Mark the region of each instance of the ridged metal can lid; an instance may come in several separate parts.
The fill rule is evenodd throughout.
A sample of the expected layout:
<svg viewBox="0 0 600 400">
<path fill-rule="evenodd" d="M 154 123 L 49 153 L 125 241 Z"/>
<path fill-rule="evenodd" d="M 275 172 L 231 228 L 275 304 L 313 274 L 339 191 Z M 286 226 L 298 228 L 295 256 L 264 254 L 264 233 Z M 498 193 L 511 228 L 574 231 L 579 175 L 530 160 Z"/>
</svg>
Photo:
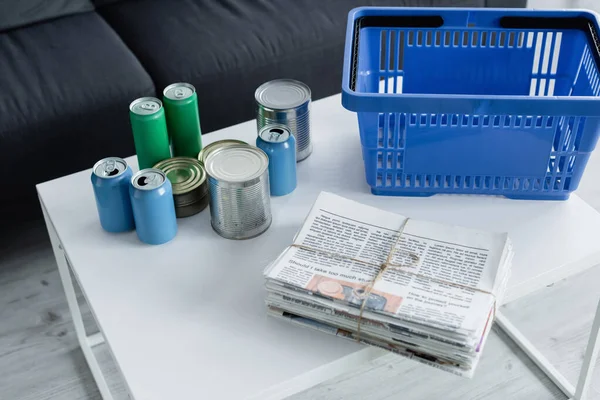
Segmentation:
<svg viewBox="0 0 600 400">
<path fill-rule="evenodd" d="M 129 107 L 131 112 L 137 115 L 150 115 L 155 113 L 159 111 L 162 107 L 162 102 L 158 99 L 154 97 L 143 97 L 135 100 L 131 103 Z"/>
<path fill-rule="evenodd" d="M 206 174 L 204 169 L 200 162 L 196 159 L 187 157 L 175 157 L 158 162 L 154 167 L 163 171 L 171 183 L 174 196 L 175 195 L 184 194 L 194 190 L 201 186 L 206 180 Z"/>
<path fill-rule="evenodd" d="M 311 98 L 311 92 L 309 87 L 305 83 L 290 79 L 277 79 L 265 83 L 258 87 L 255 93 L 255 99 L 258 104 L 263 107 L 272 110 L 287 110 L 299 108 L 309 102 Z"/>
<path fill-rule="evenodd" d="M 124 173 L 127 169 L 127 163 L 123 159 L 116 157 L 109 157 L 101 160 L 96 163 L 93 168 L 93 173 L 97 176 L 101 178 L 115 178 L 119 176 Z"/>
<path fill-rule="evenodd" d="M 214 151 L 209 154 L 204 165 L 207 173 L 213 178 L 219 181 L 234 183 L 246 182 L 258 178 L 267 170 L 269 163 L 267 155 L 261 150 L 255 147 L 247 145 L 230 145 L 232 146 L 222 147 Z"/>
<path fill-rule="evenodd" d="M 218 149 L 218 148 L 225 147 L 233 145 L 249 145 L 245 142 L 240 140 L 232 139 L 225 139 L 223 140 L 219 140 L 207 145 L 200 151 L 198 156 L 198 160 L 203 164 L 208 156 L 211 152 Z"/>
<path fill-rule="evenodd" d="M 134 188 L 141 190 L 153 190 L 157 188 L 161 187 L 166 180 L 166 176 L 161 170 L 153 168 L 147 168 L 149 169 L 144 169 L 134 174 L 131 181 Z"/>
<path fill-rule="evenodd" d="M 266 142 L 273 143 L 283 143 L 287 141 L 291 135 L 290 130 L 286 127 L 282 125 L 272 124 L 274 125 L 267 125 L 262 128 L 259 133 L 260 138 Z"/>
<path fill-rule="evenodd" d="M 166 87 L 163 92 L 164 97 L 174 101 L 183 100 L 187 99 L 195 93 L 195 87 L 188 83 L 180 82 L 178 83 L 174 83 Z"/>
</svg>

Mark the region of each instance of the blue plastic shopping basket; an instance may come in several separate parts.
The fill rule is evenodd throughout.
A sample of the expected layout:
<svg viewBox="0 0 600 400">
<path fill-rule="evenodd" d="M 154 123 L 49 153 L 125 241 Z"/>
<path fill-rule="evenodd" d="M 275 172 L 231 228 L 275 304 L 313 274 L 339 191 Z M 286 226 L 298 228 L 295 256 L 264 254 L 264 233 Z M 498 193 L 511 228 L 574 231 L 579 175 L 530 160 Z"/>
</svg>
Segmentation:
<svg viewBox="0 0 600 400">
<path fill-rule="evenodd" d="M 349 15 L 345 51 L 342 101 L 345 108 L 357 112 L 367 181 L 374 194 L 426 196 L 439 193 L 496 194 L 519 199 L 566 199 L 578 185 L 590 154 L 596 144 L 600 127 L 600 51 L 598 18 L 593 12 L 489 9 L 375 8 L 367 7 L 352 10 Z"/>
</svg>

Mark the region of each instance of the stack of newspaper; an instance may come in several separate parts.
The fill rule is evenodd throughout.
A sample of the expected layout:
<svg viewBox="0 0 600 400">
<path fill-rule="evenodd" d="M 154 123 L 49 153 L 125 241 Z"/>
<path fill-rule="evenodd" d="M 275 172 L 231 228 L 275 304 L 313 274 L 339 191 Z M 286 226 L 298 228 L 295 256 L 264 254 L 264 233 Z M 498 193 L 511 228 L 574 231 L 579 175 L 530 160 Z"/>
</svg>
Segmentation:
<svg viewBox="0 0 600 400">
<path fill-rule="evenodd" d="M 270 315 L 304 326 L 352 340 L 379 347 L 461 376 L 472 377 L 493 322 L 496 307 L 500 305 L 510 273 L 512 247 L 506 233 L 494 233 L 414 219 L 361 204 L 323 191 L 319 196 L 292 245 L 265 269 L 267 294 L 266 303 Z"/>
</svg>

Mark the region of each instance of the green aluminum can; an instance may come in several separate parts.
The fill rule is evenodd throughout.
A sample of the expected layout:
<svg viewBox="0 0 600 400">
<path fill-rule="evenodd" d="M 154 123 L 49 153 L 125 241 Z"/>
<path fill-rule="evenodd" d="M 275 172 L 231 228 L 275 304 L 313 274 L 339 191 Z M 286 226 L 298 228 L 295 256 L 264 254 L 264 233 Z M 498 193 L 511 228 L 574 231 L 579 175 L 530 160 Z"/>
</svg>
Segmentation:
<svg viewBox="0 0 600 400">
<path fill-rule="evenodd" d="M 166 87 L 163 92 L 163 99 L 165 106 L 167 124 L 172 143 L 174 157 L 186 157 L 197 158 L 202 147 L 197 95 L 193 85 L 186 83 L 175 83 Z"/>
<path fill-rule="evenodd" d="M 138 165 L 140 170 L 153 167 L 157 163 L 163 160 L 171 157 L 169 142 L 169 138 L 165 116 L 165 112 L 159 99 L 152 97 L 143 97 L 133 101 L 130 105 L 130 119 L 138 161 Z"/>
</svg>

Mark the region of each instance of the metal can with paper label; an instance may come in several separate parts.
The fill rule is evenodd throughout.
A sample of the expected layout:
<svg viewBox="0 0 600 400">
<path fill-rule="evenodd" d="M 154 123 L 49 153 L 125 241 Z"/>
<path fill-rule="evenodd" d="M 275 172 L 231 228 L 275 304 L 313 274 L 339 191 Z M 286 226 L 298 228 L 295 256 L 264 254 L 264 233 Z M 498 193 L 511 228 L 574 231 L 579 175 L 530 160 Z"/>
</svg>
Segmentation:
<svg viewBox="0 0 600 400">
<path fill-rule="evenodd" d="M 269 159 L 269 172 L 270 194 L 273 196 L 280 196 L 288 194 L 294 191 L 297 185 L 296 166 L 296 149 L 295 140 L 288 128 L 282 125 L 267 125 L 260 131 L 256 140 L 256 146 L 264 151 L 267 155 Z"/>
<path fill-rule="evenodd" d="M 92 169 L 91 181 L 92 183 L 101 226 L 105 231 L 112 232 L 121 232 L 133 230 L 135 226 L 131 207 L 131 203 L 129 193 L 129 183 L 133 173 L 131 169 L 123 159 L 116 157 L 108 157 L 97 162 Z"/>
<path fill-rule="evenodd" d="M 134 218 L 138 237 L 142 242 L 155 245 L 165 243 L 171 240 L 176 236 L 177 230 L 177 226 L 175 208 L 171 183 L 160 169 L 149 168 L 140 171 L 132 177 L 129 190 Z"/>
<path fill-rule="evenodd" d="M 211 216 L 211 225 L 218 234 L 229 239 L 248 239 L 259 235 L 268 229 L 272 220 L 270 202 L 268 167 L 269 162 L 266 154 L 261 150 L 255 147 L 247 145 L 232 145 L 217 149 L 210 153 L 206 159 L 204 166 L 208 175 L 209 189 L 209 204 Z"/>
</svg>

